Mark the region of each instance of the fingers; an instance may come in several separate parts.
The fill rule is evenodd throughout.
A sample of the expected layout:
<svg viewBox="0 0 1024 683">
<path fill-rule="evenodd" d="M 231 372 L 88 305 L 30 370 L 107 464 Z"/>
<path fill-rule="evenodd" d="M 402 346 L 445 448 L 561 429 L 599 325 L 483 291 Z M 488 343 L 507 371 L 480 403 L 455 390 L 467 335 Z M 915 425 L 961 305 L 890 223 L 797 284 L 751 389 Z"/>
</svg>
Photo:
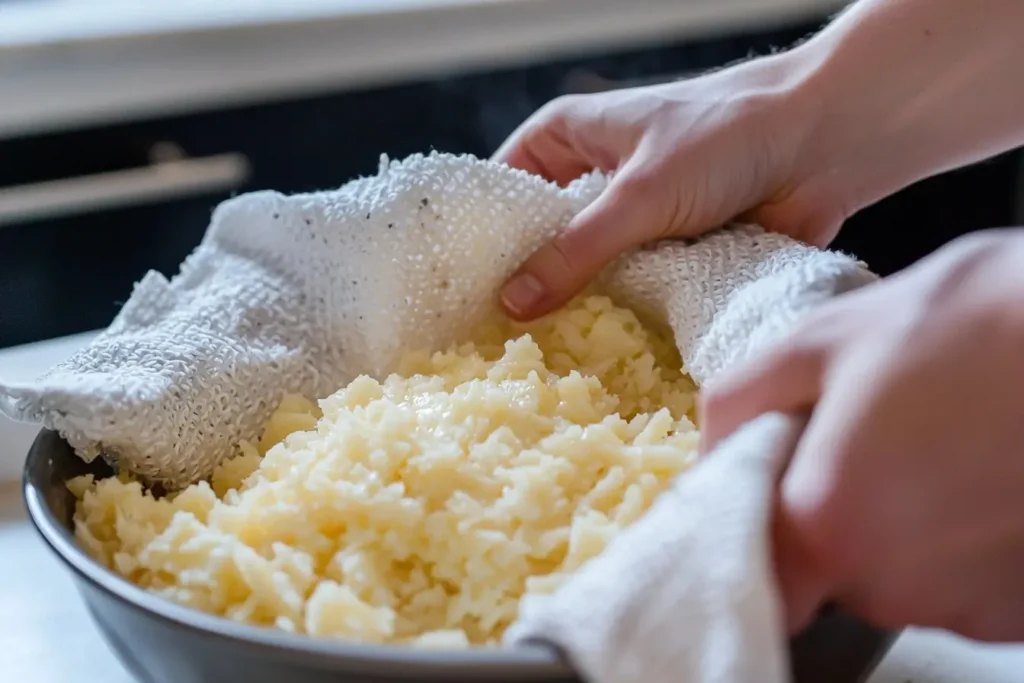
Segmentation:
<svg viewBox="0 0 1024 683">
<path fill-rule="evenodd" d="M 606 190 L 589 206 L 573 219 L 566 229 L 531 257 L 507 283 L 502 293 L 502 300 L 509 314 L 515 319 L 526 320 L 546 314 L 564 304 L 577 294 L 607 265 L 620 255 L 656 237 L 659 232 L 664 232 L 667 218 L 659 208 L 657 183 L 662 180 L 657 172 L 643 167 L 645 155 L 639 150 L 622 168 Z"/>
<path fill-rule="evenodd" d="M 533 319 L 558 308 L 577 294 L 609 263 L 623 253 L 668 231 L 669 220 L 665 207 L 670 205 L 674 190 L 673 178 L 658 172 L 653 150 L 645 150 L 635 126 L 609 123 L 604 102 L 587 96 L 560 98 L 543 109 L 510 137 L 492 158 L 563 185 L 594 169 L 617 172 L 615 177 L 599 198 L 577 216 L 559 236 L 532 256 L 513 276 L 502 291 L 502 301 L 510 317 L 521 320 Z"/>
<path fill-rule="evenodd" d="M 573 96 L 553 101 L 514 133 L 492 158 L 563 185 L 595 169 L 617 173 L 600 197 L 576 217 L 559 236 L 531 257 L 508 282 L 502 293 L 502 301 L 510 316 L 521 321 L 536 318 L 558 308 L 580 292 L 602 269 L 621 254 L 669 232 L 678 179 L 658 170 L 663 151 L 643 139 L 644 127 L 637 122 L 638 113 L 615 118 L 607 113 L 614 103 L 596 96 Z M 628 110 L 632 105 L 627 101 L 618 103 Z"/>
<path fill-rule="evenodd" d="M 778 491 L 778 486 L 784 478 L 790 462 L 788 458 L 786 462 L 779 463 L 771 522 L 772 558 L 776 579 L 785 612 L 787 630 L 793 636 L 808 627 L 824 603 L 830 597 L 831 587 L 825 575 L 820 572 L 812 555 L 808 552 Z M 802 414 L 794 425 L 795 433 L 790 444 L 791 457 L 795 457 L 800 444 L 802 435 L 809 423 L 808 415 Z"/>
<path fill-rule="evenodd" d="M 509 166 L 523 170 L 563 186 L 593 170 L 566 141 L 557 129 L 550 127 L 541 127 L 514 134 L 492 158 Z"/>
<path fill-rule="evenodd" d="M 783 505 L 779 504 L 776 508 L 772 524 L 772 545 L 775 574 L 786 616 L 788 632 L 792 635 L 800 632 L 810 625 L 822 605 L 829 599 L 830 585 L 824 575 L 817 570 L 815 562 L 805 549 Z"/>
<path fill-rule="evenodd" d="M 942 533 L 923 534 L 919 527 L 912 528 L 915 538 L 926 536 L 935 540 L 920 548 L 920 540 L 904 541 L 904 547 L 914 548 L 914 552 L 904 554 L 899 560 L 873 564 L 871 572 L 862 574 L 838 596 L 847 609 L 872 623 L 883 627 L 898 628 L 912 624 L 919 627 L 944 629 L 975 640 L 994 642 L 1021 642 L 1024 638 L 1024 584 L 1020 579 L 1024 561 L 1024 549 L 1019 540 L 1019 525 L 1010 520 L 1003 524 L 994 524 L 997 530 L 960 536 L 956 545 L 941 541 Z M 890 559 L 884 552 L 873 552 L 872 557 Z"/>
<path fill-rule="evenodd" d="M 777 411 L 787 413 L 810 412 L 820 394 L 825 361 L 825 349 L 820 345 L 801 339 L 799 335 L 787 340 L 714 382 L 703 390 L 700 403 L 701 453 L 709 453 L 721 441 L 743 424 L 767 412 Z"/>
<path fill-rule="evenodd" d="M 701 451 L 706 454 L 741 426 L 765 413 L 776 411 L 791 414 L 808 413 L 815 404 L 821 391 L 826 346 L 799 333 L 705 388 L 701 401 Z M 772 524 L 772 542 L 774 567 L 790 633 L 795 634 L 807 627 L 832 590 L 828 576 L 820 570 L 815 559 L 805 544 L 799 526 L 792 517 L 785 500 L 780 497 L 776 504 Z M 801 438 L 795 458 L 806 452 Z"/>
<path fill-rule="evenodd" d="M 840 479 L 844 450 L 848 445 L 844 439 L 846 416 L 837 404 L 837 392 L 829 392 L 816 403 L 815 410 L 779 486 L 774 528 L 773 546 L 776 572 L 791 634 L 808 626 L 825 602 L 837 598 L 842 591 L 842 556 L 848 552 L 850 510 L 844 505 L 846 498 L 839 489 L 843 484 Z M 863 513 L 852 520 L 864 519 Z"/>
<path fill-rule="evenodd" d="M 595 123 L 594 118 L 575 98 L 567 97 L 553 101 L 533 115 L 509 137 L 492 157 L 494 160 L 542 177 L 563 186 L 602 165 L 587 156 L 586 146 L 579 143 L 587 138 Z"/>
<path fill-rule="evenodd" d="M 805 205 L 790 201 L 763 204 L 741 214 L 736 218 L 740 221 L 755 224 L 771 232 L 782 234 L 816 247 L 825 248 L 835 239 L 842 225 L 842 215 L 830 207 L 816 210 L 808 210 Z"/>
</svg>

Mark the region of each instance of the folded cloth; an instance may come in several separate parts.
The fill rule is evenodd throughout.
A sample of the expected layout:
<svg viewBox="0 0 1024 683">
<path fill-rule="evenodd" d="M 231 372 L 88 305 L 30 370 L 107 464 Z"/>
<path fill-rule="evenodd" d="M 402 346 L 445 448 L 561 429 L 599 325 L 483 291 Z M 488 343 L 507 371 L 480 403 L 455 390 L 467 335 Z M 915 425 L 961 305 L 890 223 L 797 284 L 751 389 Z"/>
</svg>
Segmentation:
<svg viewBox="0 0 1024 683">
<path fill-rule="evenodd" d="M 785 683 L 790 680 L 785 629 L 770 561 L 769 524 L 775 484 L 801 433 L 803 420 L 771 413 L 745 425 L 665 492 L 639 521 L 619 535 L 603 553 L 586 564 L 553 596 L 524 598 L 518 622 L 505 634 L 509 644 L 540 643 L 558 648 L 586 680 L 603 683 L 668 683 L 676 681 L 707 683 Z"/>
<path fill-rule="evenodd" d="M 140 479 L 175 489 L 204 478 L 244 439 L 253 441 L 285 392 L 324 397 L 361 374 L 386 375 L 404 348 L 446 348 L 498 309 L 496 292 L 511 273 L 604 189 L 608 177 L 592 173 L 563 188 L 506 166 L 465 156 L 434 154 L 392 162 L 383 157 L 377 175 L 356 180 L 336 190 L 287 196 L 274 192 L 251 192 L 218 206 L 204 240 L 171 281 L 154 272 L 144 277 L 110 327 L 86 348 L 33 383 L 0 383 L 0 413 L 59 431 L 83 459 L 104 457 Z M 779 423 L 769 421 L 762 431 L 745 432 L 725 454 L 700 467 L 612 550 L 553 599 L 554 608 L 530 608 L 513 638 L 547 638 L 561 646 L 592 680 L 612 681 L 637 671 L 695 681 L 732 681 L 756 664 L 778 674 L 781 663 L 777 633 L 766 630 L 776 616 L 764 597 L 772 592 L 763 557 L 764 485 L 776 453 L 767 446 L 781 442 Z M 690 242 L 670 241 L 623 256 L 603 273 L 599 282 L 613 299 L 670 325 L 687 370 L 699 385 L 784 333 L 798 317 L 822 301 L 875 279 L 863 265 L 843 254 L 819 250 L 751 226 L 731 226 Z M 689 655 L 623 656 L 622 643 L 640 647 L 673 637 L 690 640 L 702 625 L 713 626 Z M 664 604 L 680 609 L 677 626 L 654 613 L 645 621 L 636 612 L 654 608 L 650 586 L 633 584 L 634 576 L 662 584 Z M 745 625 L 748 615 L 768 637 L 757 651 Z M 724 541 L 694 534 L 690 527 L 702 520 Z M 636 572 L 640 557 L 652 562 L 651 573 Z M 670 581 L 669 566 L 693 579 Z M 656 544 L 653 539 L 674 524 L 682 525 Z M 709 677 L 689 678 L 691 664 Z M 574 601 L 596 591 L 605 597 Z M 733 651 L 704 649 L 726 643 Z M 712 579 L 723 576 L 718 592 Z M 564 607 L 560 618 L 549 610 Z"/>
</svg>

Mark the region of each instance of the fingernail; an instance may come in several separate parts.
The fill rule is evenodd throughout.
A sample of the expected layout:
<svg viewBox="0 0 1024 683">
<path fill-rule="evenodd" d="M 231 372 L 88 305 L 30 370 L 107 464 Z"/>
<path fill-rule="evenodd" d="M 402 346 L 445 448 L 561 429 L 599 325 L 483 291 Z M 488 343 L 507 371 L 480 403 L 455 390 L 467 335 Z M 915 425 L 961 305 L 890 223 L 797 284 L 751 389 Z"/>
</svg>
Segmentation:
<svg viewBox="0 0 1024 683">
<path fill-rule="evenodd" d="M 545 295 L 545 289 L 541 281 L 531 273 L 523 273 L 512 278 L 504 288 L 502 297 L 505 305 L 511 312 L 521 315 L 529 313 L 535 306 L 541 302 Z"/>
</svg>

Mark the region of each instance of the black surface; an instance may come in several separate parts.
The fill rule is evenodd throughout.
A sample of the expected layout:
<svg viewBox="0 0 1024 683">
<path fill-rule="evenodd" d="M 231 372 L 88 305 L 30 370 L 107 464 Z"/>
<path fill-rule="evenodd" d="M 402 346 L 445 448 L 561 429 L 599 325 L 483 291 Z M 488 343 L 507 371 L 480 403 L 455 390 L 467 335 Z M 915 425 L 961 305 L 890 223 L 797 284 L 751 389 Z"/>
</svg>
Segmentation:
<svg viewBox="0 0 1024 683">
<path fill-rule="evenodd" d="M 51 548 L 73 572 L 79 590 L 103 636 L 128 670 L 142 683 L 222 683 L 241 680 L 250 683 L 407 682 L 576 681 L 570 670 L 545 650 L 438 653 L 319 640 L 245 626 L 180 607 L 145 592 L 94 563 L 74 543 L 71 533 L 74 499 L 63 483 L 80 474 L 110 475 L 103 463 L 84 464 L 57 434 L 43 430 L 33 445 L 25 465 L 24 492 L 31 520 Z M 794 683 L 862 683 L 890 646 L 896 634 L 878 631 L 844 614 L 832 612 L 824 616 L 792 644 Z"/>
</svg>

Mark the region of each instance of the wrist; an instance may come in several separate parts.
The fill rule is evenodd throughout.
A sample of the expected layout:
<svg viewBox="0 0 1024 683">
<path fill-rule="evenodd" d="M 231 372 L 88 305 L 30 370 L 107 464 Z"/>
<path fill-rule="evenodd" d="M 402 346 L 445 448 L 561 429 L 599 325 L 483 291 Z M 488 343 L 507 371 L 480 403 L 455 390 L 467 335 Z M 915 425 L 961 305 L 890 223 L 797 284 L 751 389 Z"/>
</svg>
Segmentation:
<svg viewBox="0 0 1024 683">
<path fill-rule="evenodd" d="M 856 117 L 836 117 L 833 111 L 837 94 L 828 74 L 827 55 L 819 46 L 809 42 L 789 50 L 749 62 L 750 80 L 755 81 L 761 124 L 777 142 L 786 160 L 786 186 L 773 190 L 778 196 L 788 196 L 799 188 L 801 202 L 818 208 L 820 212 L 838 216 L 842 220 L 875 200 L 871 196 L 881 190 L 866 186 L 879 175 L 862 171 L 885 161 L 878 159 L 878 153 L 885 153 L 885 146 L 873 150 L 864 143 L 864 136 Z"/>
<path fill-rule="evenodd" d="M 800 114 L 783 125 L 800 125 L 804 129 L 794 153 L 794 179 L 805 187 L 815 203 L 829 206 L 845 218 L 916 180 L 913 160 L 917 156 L 908 146 L 905 124 L 898 115 L 900 104 L 886 89 L 875 87 L 875 79 L 849 78 L 836 56 L 834 41 L 828 35 L 821 35 L 778 56 L 784 61 L 788 79 L 787 108 Z"/>
<path fill-rule="evenodd" d="M 824 31 L 784 55 L 796 75 L 794 88 L 801 99 L 814 103 L 803 148 L 797 153 L 803 177 L 818 178 L 822 192 L 839 196 L 849 214 L 928 176 L 972 163 L 1024 143 L 1024 89 L 1013 87 L 1020 70 L 1019 24 L 1024 20 L 1024 3 L 991 0 L 965 11 L 964 0 L 860 0 Z"/>
</svg>

